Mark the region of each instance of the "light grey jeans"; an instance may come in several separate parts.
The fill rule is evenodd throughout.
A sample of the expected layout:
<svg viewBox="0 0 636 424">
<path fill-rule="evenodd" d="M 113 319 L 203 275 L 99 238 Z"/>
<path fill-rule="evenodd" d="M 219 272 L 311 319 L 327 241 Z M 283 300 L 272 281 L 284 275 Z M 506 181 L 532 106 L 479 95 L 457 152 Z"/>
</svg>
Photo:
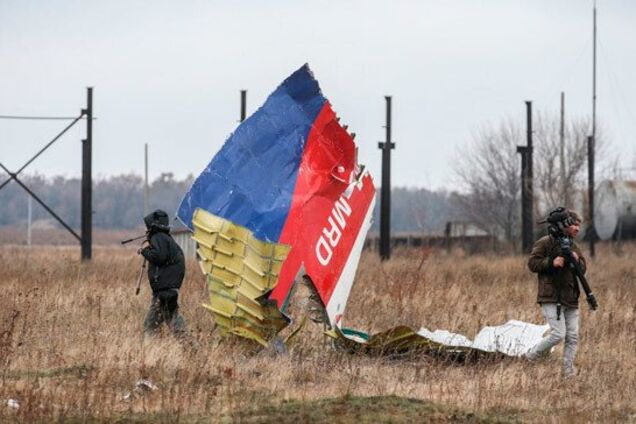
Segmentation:
<svg viewBox="0 0 636 424">
<path fill-rule="evenodd" d="M 578 342 L 579 314 L 578 308 L 571 308 L 562 306 L 560 320 L 557 320 L 556 304 L 552 303 L 544 303 L 541 306 L 544 317 L 550 327 L 549 333 L 542 340 L 529 350 L 526 356 L 531 360 L 537 359 L 544 354 L 548 353 L 550 349 L 559 343 L 564 339 L 563 374 L 567 376 L 574 374 L 574 361 L 576 354 Z"/>
</svg>

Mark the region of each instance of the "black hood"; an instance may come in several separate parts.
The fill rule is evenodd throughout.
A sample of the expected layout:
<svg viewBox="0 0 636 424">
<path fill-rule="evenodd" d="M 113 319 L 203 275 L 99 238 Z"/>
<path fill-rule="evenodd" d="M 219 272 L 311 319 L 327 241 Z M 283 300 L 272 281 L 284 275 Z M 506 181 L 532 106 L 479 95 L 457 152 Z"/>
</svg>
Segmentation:
<svg viewBox="0 0 636 424">
<path fill-rule="evenodd" d="M 145 217 L 144 218 L 144 222 L 147 229 L 151 231 L 154 230 L 166 232 L 170 232 L 169 221 L 169 217 L 167 213 L 162 210 L 158 209 L 153 212 Z"/>
</svg>

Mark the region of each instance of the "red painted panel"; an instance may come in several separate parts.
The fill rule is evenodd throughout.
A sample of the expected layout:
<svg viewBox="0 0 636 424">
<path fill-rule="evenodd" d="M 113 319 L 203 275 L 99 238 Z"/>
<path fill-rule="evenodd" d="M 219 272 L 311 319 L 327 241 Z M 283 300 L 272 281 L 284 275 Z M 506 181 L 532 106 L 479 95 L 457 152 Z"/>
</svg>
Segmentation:
<svg viewBox="0 0 636 424">
<path fill-rule="evenodd" d="M 308 138 L 301 162 L 290 211 L 279 240 L 280 243 L 291 244 L 292 248 L 282 268 L 278 283 L 271 296 L 281 307 L 288 295 L 293 282 L 303 263 L 306 273 L 311 277 L 324 303 L 327 303 L 337 283 L 373 198 L 375 190 L 370 177 L 365 177 L 365 182 L 352 190 L 348 182 L 356 171 L 355 145 L 350 135 L 338 123 L 329 103 L 326 103 L 315 121 Z M 344 194 L 349 186 L 349 198 Z"/>
</svg>

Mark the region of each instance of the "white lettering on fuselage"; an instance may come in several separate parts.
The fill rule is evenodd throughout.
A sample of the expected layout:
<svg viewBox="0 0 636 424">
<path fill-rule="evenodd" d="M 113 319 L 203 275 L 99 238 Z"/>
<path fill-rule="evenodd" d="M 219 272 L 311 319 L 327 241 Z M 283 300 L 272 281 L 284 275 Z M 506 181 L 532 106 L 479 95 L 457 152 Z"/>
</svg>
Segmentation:
<svg viewBox="0 0 636 424">
<path fill-rule="evenodd" d="M 347 225 L 347 218 L 351 216 L 352 208 L 347 200 L 351 198 L 352 190 L 347 192 L 343 193 L 335 203 L 327 220 L 327 225 L 323 228 L 319 239 L 316 244 L 315 251 L 316 256 L 320 264 L 324 266 L 328 265 L 333 255 L 334 250 L 342 238 L 342 235 Z M 362 190 L 362 178 L 352 184 L 359 190 Z"/>
</svg>

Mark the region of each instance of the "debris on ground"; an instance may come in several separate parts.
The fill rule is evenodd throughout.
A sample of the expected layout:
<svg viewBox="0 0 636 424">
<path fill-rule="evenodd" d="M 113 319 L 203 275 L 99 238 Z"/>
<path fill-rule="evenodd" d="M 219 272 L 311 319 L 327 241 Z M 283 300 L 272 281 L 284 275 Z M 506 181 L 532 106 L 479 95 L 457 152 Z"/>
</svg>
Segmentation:
<svg viewBox="0 0 636 424">
<path fill-rule="evenodd" d="M 157 391 L 160 388 L 153 383 L 147 379 L 139 379 L 135 384 L 134 390 L 128 392 L 122 396 L 122 401 L 131 401 L 136 398 L 144 395 L 145 394 Z"/>
</svg>

